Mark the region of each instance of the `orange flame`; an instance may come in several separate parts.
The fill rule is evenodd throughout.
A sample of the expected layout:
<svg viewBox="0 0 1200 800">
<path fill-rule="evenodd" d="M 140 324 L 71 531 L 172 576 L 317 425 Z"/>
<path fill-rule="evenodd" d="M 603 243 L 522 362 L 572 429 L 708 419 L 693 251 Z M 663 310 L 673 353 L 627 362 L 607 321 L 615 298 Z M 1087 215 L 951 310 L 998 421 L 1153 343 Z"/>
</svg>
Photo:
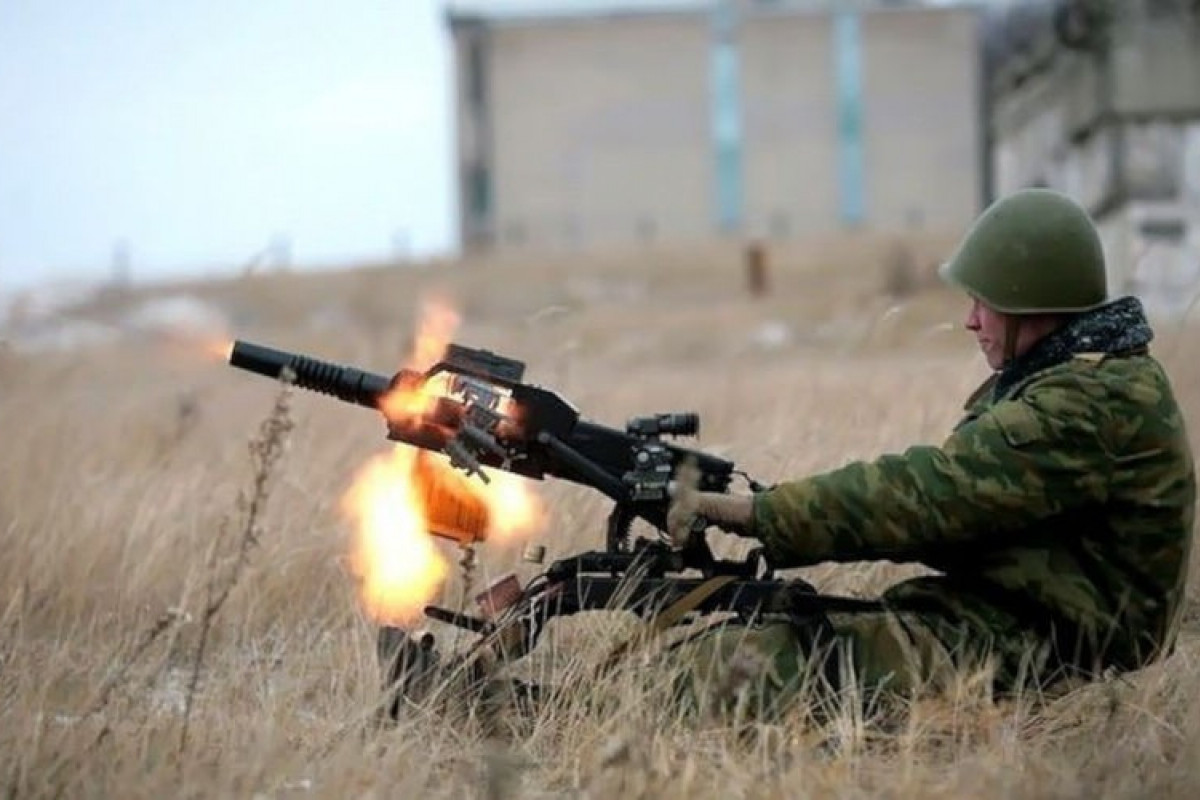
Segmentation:
<svg viewBox="0 0 1200 800">
<path fill-rule="evenodd" d="M 465 544 L 491 538 L 506 540 L 535 531 L 546 518 L 538 499 L 520 476 L 488 469 L 489 484 L 453 468 L 446 457 L 405 445 L 399 445 L 375 458 L 360 470 L 342 501 L 342 508 L 356 526 L 356 545 L 352 562 L 360 583 L 361 602 L 369 616 L 382 624 L 407 625 L 417 621 L 425 605 L 435 600 L 449 572 L 449 563 L 430 533 Z M 428 304 L 408 368 L 425 371 L 442 356 L 460 318 L 448 305 Z M 399 387 L 384 398 L 382 410 L 393 426 L 420 419 L 440 397 L 451 394 L 448 376 L 440 375 L 425 384 Z"/>
<path fill-rule="evenodd" d="M 424 512 L 416 486 L 409 480 L 416 451 L 406 447 L 398 447 L 376 457 L 361 470 L 343 500 L 343 507 L 357 524 L 357 543 L 353 564 L 360 581 L 360 596 L 366 611 L 373 619 L 390 624 L 403 624 L 417 617 L 425 603 L 437 593 L 447 572 L 447 565 L 437 552 L 433 539 L 426 535 Z"/>
<path fill-rule="evenodd" d="M 234 343 L 232 339 L 215 336 L 192 336 L 180 334 L 172 334 L 161 336 L 157 343 L 165 352 L 169 352 L 180 358 L 197 359 L 212 361 L 228 362 L 232 354 Z"/>
<path fill-rule="evenodd" d="M 449 394 L 449 379 L 444 373 L 435 376 L 430 380 L 410 389 L 398 389 L 390 392 L 381 399 L 380 408 L 386 419 L 393 424 L 417 423 L 420 418 L 431 411 L 437 398 Z M 429 364 L 431 365 L 436 362 L 436 358 Z"/>
<path fill-rule="evenodd" d="M 448 305 L 435 301 L 426 304 L 421 329 L 418 335 L 412 359 L 408 367 L 423 372 L 430 368 L 441 358 L 459 325 L 460 316 Z"/>
<path fill-rule="evenodd" d="M 209 340 L 203 343 L 204 352 L 210 357 L 219 359 L 226 362 L 230 359 L 233 351 L 233 342 L 229 340 Z"/>
</svg>

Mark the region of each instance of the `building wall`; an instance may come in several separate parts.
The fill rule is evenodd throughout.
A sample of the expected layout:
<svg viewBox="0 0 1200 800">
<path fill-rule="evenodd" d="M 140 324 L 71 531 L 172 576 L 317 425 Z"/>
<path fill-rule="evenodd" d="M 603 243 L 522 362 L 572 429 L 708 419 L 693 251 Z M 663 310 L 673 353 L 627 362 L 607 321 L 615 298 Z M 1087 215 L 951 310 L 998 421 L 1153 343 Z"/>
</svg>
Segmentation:
<svg viewBox="0 0 1200 800">
<path fill-rule="evenodd" d="M 1140 297 L 1151 315 L 1172 318 L 1188 313 L 1200 300 L 1200 217 L 1195 206 L 1147 201 L 1133 201 L 1115 210 L 1098 223 L 1109 268 L 1110 294 L 1132 294 Z"/>
<path fill-rule="evenodd" d="M 980 210 L 985 159 L 982 149 L 981 90 L 978 19 L 971 10 L 916 9 L 900 11 L 881 11 L 864 16 L 863 29 L 867 215 L 873 226 L 892 229 L 929 228 L 941 231 L 966 227 Z"/>
<path fill-rule="evenodd" d="M 1119 30 L 1109 55 L 1043 47 L 1038 58 L 1001 71 L 991 89 L 994 176 L 997 194 L 1004 195 L 1028 186 L 1043 185 L 1065 192 L 1081 203 L 1097 219 L 1108 260 L 1111 292 L 1139 294 L 1153 312 L 1170 315 L 1182 312 L 1200 291 L 1200 107 L 1200 80 L 1180 78 L 1200 75 L 1200 22 L 1195 18 L 1168 19 L 1143 16 Z"/>
<path fill-rule="evenodd" d="M 586 246 L 593 243 L 698 236 L 711 230 L 712 158 L 708 96 L 709 27 L 705 16 L 694 14 L 663 14 L 497 25 L 488 34 L 491 177 L 496 242 L 502 245 Z"/>
<path fill-rule="evenodd" d="M 855 13 L 757 14 L 745 18 L 740 34 L 744 83 L 747 229 L 757 234 L 805 234 L 858 224 L 888 230 L 923 228 L 954 231 L 966 226 L 980 208 L 984 164 L 979 93 L 978 25 L 973 11 L 961 8 L 885 10 Z"/>
<path fill-rule="evenodd" d="M 1126 37 L 1119 40 L 1114 57 L 1114 110 L 1118 113 L 1133 115 L 1200 115 L 1200 15 L 1195 15 L 1186 21 L 1166 16 L 1147 20 L 1131 29 Z"/>
<path fill-rule="evenodd" d="M 480 244 L 584 247 L 597 244 L 698 239 L 733 228 L 754 236 L 800 236 L 850 226 L 956 232 L 966 226 L 980 208 L 983 165 L 978 73 L 977 15 L 973 9 L 775 10 L 742 7 L 734 29 L 735 63 L 722 60 L 712 14 L 704 10 L 485 21 L 484 28 L 458 27 L 456 54 L 461 185 L 464 206 L 486 194 L 486 219 L 463 212 L 464 240 Z M 733 74 L 736 142 L 730 147 L 721 82 Z M 485 52 L 484 91 L 471 90 L 472 47 Z M 489 191 L 479 190 L 481 164 Z"/>
<path fill-rule="evenodd" d="M 1200 79 L 1182 79 L 1200 74 L 1200 25 L 1155 23 L 1125 31 L 1107 61 L 1084 53 L 1062 50 L 1018 82 L 995 88 L 992 123 L 995 140 L 993 159 L 998 194 L 1004 194 L 1024 186 L 1042 184 L 1067 191 L 1094 211 L 1102 211 L 1117 189 L 1149 200 L 1177 195 L 1183 138 L 1190 119 L 1200 119 Z"/>
<path fill-rule="evenodd" d="M 840 225 L 838 197 L 837 104 L 830 17 L 816 14 L 779 15 L 763 14 L 744 19 L 740 30 L 744 135 L 743 141 L 745 192 L 744 221 L 747 230 L 756 235 L 791 236 L 832 229 Z"/>
<path fill-rule="evenodd" d="M 489 32 L 481 23 L 453 25 L 452 65 L 455 101 L 455 129 L 457 141 L 457 170 L 459 205 L 459 226 L 460 238 L 466 247 L 486 246 L 492 243 L 494 194 L 491 172 L 492 155 L 490 126 L 492 82 L 489 68 Z"/>
</svg>

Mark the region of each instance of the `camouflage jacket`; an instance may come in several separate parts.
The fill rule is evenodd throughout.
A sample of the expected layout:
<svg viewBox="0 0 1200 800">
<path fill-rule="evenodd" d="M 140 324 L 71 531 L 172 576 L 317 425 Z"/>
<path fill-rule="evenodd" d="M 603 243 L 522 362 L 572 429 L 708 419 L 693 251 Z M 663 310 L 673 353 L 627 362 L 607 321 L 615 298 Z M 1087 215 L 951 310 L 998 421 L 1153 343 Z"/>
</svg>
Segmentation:
<svg viewBox="0 0 1200 800">
<path fill-rule="evenodd" d="M 1196 497 L 1193 461 L 1184 424 L 1166 375 L 1147 350 L 1152 335 L 1138 300 L 1125 298 L 1074 318 L 993 377 L 968 403 L 966 416 L 940 446 L 921 446 L 771 488 L 755 496 L 754 531 L 777 567 L 796 567 L 828 561 L 885 560 L 922 563 L 941 573 L 900 583 L 885 594 L 887 602 L 921 608 L 993 642 L 1034 632 L 1057 653 L 1053 663 L 1092 672 L 1102 668 L 1134 669 L 1172 647 L 1183 598 Z"/>
</svg>

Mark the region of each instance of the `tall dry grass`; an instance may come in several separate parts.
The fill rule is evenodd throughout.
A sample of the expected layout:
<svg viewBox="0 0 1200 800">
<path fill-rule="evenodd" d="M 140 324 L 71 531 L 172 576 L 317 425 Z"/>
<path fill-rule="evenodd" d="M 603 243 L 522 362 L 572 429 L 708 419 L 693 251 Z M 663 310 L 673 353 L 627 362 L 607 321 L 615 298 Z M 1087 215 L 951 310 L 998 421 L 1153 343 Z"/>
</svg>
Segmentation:
<svg viewBox="0 0 1200 800">
<path fill-rule="evenodd" d="M 373 624 L 360 613 L 346 559 L 350 533 L 336 506 L 356 467 L 384 446 L 382 425 L 367 412 L 301 393 L 278 405 L 280 387 L 215 364 L 185 341 L 161 340 L 35 357 L 13 348 L 0 350 L 0 789 L 10 797 L 737 797 L 1190 796 L 1200 780 L 1200 671 L 1194 603 L 1177 653 L 1144 673 L 1081 689 L 1047 705 L 993 702 L 966 678 L 959 696 L 923 703 L 889 727 L 847 711 L 819 730 L 790 722 L 735 727 L 713 720 L 684 723 L 660 696 L 667 668 L 634 656 L 628 667 L 593 680 L 594 659 L 631 630 L 620 614 L 592 614 L 554 623 L 544 643 L 547 678 L 567 689 L 530 719 L 504 716 L 487 730 L 416 712 L 392 730 L 373 725 L 379 695 Z M 457 340 L 524 359 L 529 380 L 557 387 L 591 418 L 617 426 L 634 413 L 693 409 L 703 416 L 701 447 L 727 456 L 764 481 L 800 474 L 942 436 L 984 370 L 965 335 L 955 332 L 962 309 L 954 296 L 924 287 L 898 305 L 889 295 L 881 244 L 829 240 L 802 252 L 775 252 L 770 298 L 745 297 L 734 249 L 601 258 L 431 265 L 423 269 L 370 268 L 338 275 L 266 275 L 208 285 L 162 287 L 157 292 L 192 291 L 230 310 L 235 335 L 383 371 L 399 366 L 413 333 L 420 298 L 436 290 L 447 294 L 465 315 Z M 552 558 L 600 543 L 605 502 L 577 486 L 539 484 L 553 522 L 541 539 Z M 1158 344 L 1195 430 L 1200 430 L 1200 337 L 1186 325 L 1163 325 Z M 809 569 L 805 575 L 830 590 L 871 593 L 913 570 L 902 564 Z M 514 545 L 482 550 L 477 581 L 511 570 L 529 577 Z M 93 319 L 113 318 L 142 297 L 106 297 L 69 313 Z"/>
</svg>

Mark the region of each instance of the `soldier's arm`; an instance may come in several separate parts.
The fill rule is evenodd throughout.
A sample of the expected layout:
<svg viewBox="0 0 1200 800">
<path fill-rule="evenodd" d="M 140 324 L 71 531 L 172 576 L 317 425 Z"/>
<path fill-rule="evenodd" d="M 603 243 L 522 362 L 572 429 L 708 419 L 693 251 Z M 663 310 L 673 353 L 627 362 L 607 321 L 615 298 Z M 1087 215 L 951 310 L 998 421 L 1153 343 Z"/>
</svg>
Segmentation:
<svg viewBox="0 0 1200 800">
<path fill-rule="evenodd" d="M 939 447 L 922 446 L 775 487 L 755 497 L 752 529 L 777 567 L 800 566 L 821 562 L 880 559 L 915 560 L 937 544 L 964 544 L 1013 533 L 1038 520 L 1105 499 L 1112 459 L 1100 436 L 1099 406 L 1078 383 L 1068 378 L 1043 380 L 1019 400 L 999 403 L 956 431 Z"/>
</svg>

